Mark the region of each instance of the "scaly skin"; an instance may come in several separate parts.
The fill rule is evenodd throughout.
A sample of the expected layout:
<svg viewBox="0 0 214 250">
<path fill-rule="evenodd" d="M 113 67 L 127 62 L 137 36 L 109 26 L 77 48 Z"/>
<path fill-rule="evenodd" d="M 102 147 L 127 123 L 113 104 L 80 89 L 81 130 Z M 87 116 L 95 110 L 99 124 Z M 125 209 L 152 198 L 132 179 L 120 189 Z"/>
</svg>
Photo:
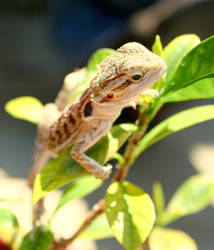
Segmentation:
<svg viewBox="0 0 214 250">
<path fill-rule="evenodd" d="M 51 125 L 48 131 L 46 139 L 46 146 L 50 154 L 57 155 L 68 147 L 72 146 L 71 154 L 74 159 L 91 174 L 98 178 L 104 179 L 108 177 L 111 170 L 111 166 L 102 166 L 98 163 L 84 154 L 85 151 L 92 146 L 102 137 L 108 132 L 114 122 L 120 114 L 121 110 L 127 106 L 159 79 L 166 69 L 166 64 L 161 58 L 151 52 L 142 45 L 135 42 L 125 44 L 121 47 L 113 54 L 105 58 L 103 62 L 99 65 L 97 74 L 91 82 L 89 88 L 83 93 L 78 102 L 67 108 L 58 119 L 58 120 Z"/>
</svg>

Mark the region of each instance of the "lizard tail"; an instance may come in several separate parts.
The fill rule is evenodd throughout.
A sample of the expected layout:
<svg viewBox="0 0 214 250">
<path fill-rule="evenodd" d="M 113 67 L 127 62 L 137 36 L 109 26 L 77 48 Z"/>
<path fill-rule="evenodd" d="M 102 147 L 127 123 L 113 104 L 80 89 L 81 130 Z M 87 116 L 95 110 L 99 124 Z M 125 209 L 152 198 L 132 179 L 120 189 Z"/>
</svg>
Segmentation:
<svg viewBox="0 0 214 250">
<path fill-rule="evenodd" d="M 42 117 L 40 122 L 37 128 L 37 134 L 35 142 L 33 158 L 30 173 L 28 179 L 28 183 L 31 188 L 33 187 L 34 181 L 37 174 L 48 160 L 50 154 L 47 148 L 47 136 L 49 132 L 49 128 L 51 124 L 57 120 L 61 113 L 57 108 L 57 106 L 53 103 L 49 103 L 44 106 Z"/>
<path fill-rule="evenodd" d="M 37 174 L 42 168 L 48 160 L 50 155 L 47 149 L 45 141 L 43 137 L 38 133 L 38 134 L 37 138 L 35 142 L 33 158 L 32 163 L 30 168 L 30 172 L 28 178 L 28 184 L 32 189 Z"/>
</svg>

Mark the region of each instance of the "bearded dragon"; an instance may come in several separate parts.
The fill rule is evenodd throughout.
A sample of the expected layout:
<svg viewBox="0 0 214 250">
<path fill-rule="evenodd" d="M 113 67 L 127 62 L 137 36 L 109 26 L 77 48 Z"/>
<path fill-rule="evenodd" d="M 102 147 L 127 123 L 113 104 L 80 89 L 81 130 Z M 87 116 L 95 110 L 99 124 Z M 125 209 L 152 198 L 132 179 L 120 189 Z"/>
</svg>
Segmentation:
<svg viewBox="0 0 214 250">
<path fill-rule="evenodd" d="M 39 136 L 40 139 L 37 142 L 37 151 L 45 148 L 45 155 L 56 156 L 66 149 L 72 146 L 71 153 L 72 158 L 78 162 L 84 169 L 94 176 L 103 180 L 107 178 L 111 171 L 111 165 L 103 166 L 86 155 L 85 151 L 91 147 L 108 132 L 114 122 L 120 114 L 123 108 L 129 106 L 139 95 L 143 93 L 162 76 L 166 69 L 166 64 L 160 57 L 154 54 L 142 45 L 135 42 L 131 42 L 125 44 L 118 49 L 111 55 L 106 57 L 98 66 L 98 70 L 95 76 L 91 81 L 89 86 L 81 96 L 77 102 L 67 107 L 60 114 L 59 109 L 56 113 L 55 120 L 46 130 L 40 123 Z M 38 160 L 39 155 L 37 153 L 34 159 L 35 165 Z M 44 157 L 40 156 L 40 161 L 43 162 Z"/>
</svg>

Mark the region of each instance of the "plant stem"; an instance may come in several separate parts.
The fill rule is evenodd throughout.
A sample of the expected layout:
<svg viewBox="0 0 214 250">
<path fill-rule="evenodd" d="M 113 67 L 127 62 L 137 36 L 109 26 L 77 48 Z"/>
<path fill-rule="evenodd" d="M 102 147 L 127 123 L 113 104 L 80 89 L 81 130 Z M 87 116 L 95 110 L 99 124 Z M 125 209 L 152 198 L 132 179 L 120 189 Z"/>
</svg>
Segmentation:
<svg viewBox="0 0 214 250">
<path fill-rule="evenodd" d="M 115 181 L 119 181 L 119 182 L 123 181 L 126 177 L 130 168 L 133 163 L 135 159 L 133 157 L 135 150 L 147 129 L 148 125 L 148 121 L 147 117 L 145 113 L 140 113 L 139 119 L 138 122 L 138 130 L 134 132 L 132 136 L 129 139 L 128 144 L 125 151 L 124 155 L 125 163 L 123 166 L 119 165 L 118 167 L 118 171 L 117 171 L 113 180 Z"/>
<path fill-rule="evenodd" d="M 149 250 L 149 246 L 148 239 L 137 249 L 140 250 Z"/>
<path fill-rule="evenodd" d="M 94 220 L 100 215 L 104 212 L 104 200 L 102 199 L 94 205 L 89 215 L 85 220 L 78 230 L 76 232 L 71 238 L 67 239 L 62 239 L 58 242 L 55 241 L 52 246 L 52 249 L 55 250 L 65 250 L 68 245 L 69 245 L 83 232 L 92 222 Z"/>
<path fill-rule="evenodd" d="M 132 164 L 134 162 L 133 155 L 137 146 L 139 142 L 143 136 L 148 126 L 148 121 L 147 117 L 145 113 L 141 113 L 138 121 L 139 129 L 135 132 L 133 134 L 130 138 L 124 154 L 125 161 L 125 165 L 121 166 L 119 163 L 117 167 L 118 169 L 113 178 L 112 182 L 117 181 L 121 182 L 125 179 Z M 81 226 L 71 238 L 64 240 L 66 239 L 62 239 L 59 241 L 54 241 L 52 248 L 54 250 L 65 250 L 68 245 L 70 245 L 93 221 L 95 219 L 104 212 L 105 200 L 104 202 L 104 199 L 96 203 L 93 207 L 89 215 L 86 219 Z M 146 250 L 147 248 L 141 248 Z M 145 245 L 143 243 L 142 247 Z"/>
</svg>

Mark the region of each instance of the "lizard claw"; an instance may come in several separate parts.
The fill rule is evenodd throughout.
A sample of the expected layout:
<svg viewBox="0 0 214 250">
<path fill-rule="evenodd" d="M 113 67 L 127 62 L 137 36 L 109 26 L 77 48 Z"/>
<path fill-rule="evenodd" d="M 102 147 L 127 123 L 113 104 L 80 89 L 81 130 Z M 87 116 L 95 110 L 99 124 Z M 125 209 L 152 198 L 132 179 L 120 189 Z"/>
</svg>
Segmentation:
<svg viewBox="0 0 214 250">
<path fill-rule="evenodd" d="M 107 165 L 103 167 L 103 173 L 102 180 L 107 179 L 111 173 L 112 165 L 111 164 L 107 164 Z"/>
<path fill-rule="evenodd" d="M 111 173 L 112 166 L 109 164 L 105 165 L 107 166 L 101 166 L 100 164 L 99 169 L 98 167 L 95 171 L 91 172 L 90 173 L 94 175 L 95 178 L 100 178 L 98 179 L 104 180 L 108 178 Z"/>
</svg>

